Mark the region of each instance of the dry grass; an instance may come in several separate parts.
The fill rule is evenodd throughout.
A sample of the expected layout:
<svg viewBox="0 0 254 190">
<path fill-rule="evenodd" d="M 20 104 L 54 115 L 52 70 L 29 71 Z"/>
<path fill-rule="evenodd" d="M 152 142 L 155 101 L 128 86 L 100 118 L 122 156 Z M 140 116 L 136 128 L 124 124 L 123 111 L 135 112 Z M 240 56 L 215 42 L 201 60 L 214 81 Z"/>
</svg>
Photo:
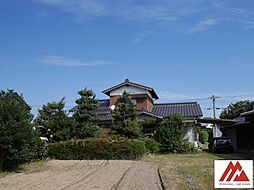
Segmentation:
<svg viewBox="0 0 254 190">
<path fill-rule="evenodd" d="M 20 165 L 19 167 L 14 169 L 10 171 L 0 172 L 0 178 L 4 178 L 5 177 L 16 173 L 27 172 L 35 172 L 39 171 L 42 167 L 43 166 L 45 165 L 46 161 L 36 161 L 38 162 L 33 162 L 25 164 Z"/>
<path fill-rule="evenodd" d="M 213 175 L 214 170 L 213 161 L 219 159 L 241 159 L 242 157 L 238 155 L 232 154 L 220 154 L 200 153 L 195 154 L 172 154 L 154 155 L 145 157 L 144 160 L 154 162 L 158 165 L 161 173 L 162 179 L 166 188 L 166 189 L 179 190 L 190 190 L 195 189 L 193 190 L 200 189 L 209 190 L 213 189 L 214 184 Z"/>
</svg>

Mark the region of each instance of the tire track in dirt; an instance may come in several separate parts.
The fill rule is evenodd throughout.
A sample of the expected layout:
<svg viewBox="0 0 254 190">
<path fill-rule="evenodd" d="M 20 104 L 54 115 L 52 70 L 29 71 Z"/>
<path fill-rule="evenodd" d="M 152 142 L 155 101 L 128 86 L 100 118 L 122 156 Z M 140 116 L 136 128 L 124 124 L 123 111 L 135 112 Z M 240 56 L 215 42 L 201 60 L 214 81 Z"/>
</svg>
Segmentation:
<svg viewBox="0 0 254 190">
<path fill-rule="evenodd" d="M 86 190 L 101 189 L 110 189 L 112 186 L 112 184 L 116 184 L 118 182 L 125 172 L 131 165 L 133 161 L 128 161 L 124 160 L 120 161 L 115 161 L 109 160 L 107 164 L 103 169 L 98 171 L 95 173 L 94 173 L 83 181 L 71 187 L 70 189 L 81 190 L 88 189 Z"/>
<path fill-rule="evenodd" d="M 132 164 L 123 174 L 119 181 L 115 184 L 114 183 L 110 189 L 111 190 L 117 190 L 119 185 L 124 178 L 127 173 L 133 166 Z"/>
<path fill-rule="evenodd" d="M 72 164 L 63 168 L 56 168 L 60 170 L 52 170 L 54 171 L 53 174 L 48 174 L 48 175 L 46 174 L 46 177 L 40 178 L 39 182 L 38 179 L 33 179 L 36 181 L 32 183 L 27 184 L 29 185 L 24 185 L 23 184 L 24 188 L 30 189 L 35 188 L 39 187 L 37 188 L 43 187 L 43 184 L 47 183 L 51 183 L 49 182 L 52 181 L 52 178 L 55 182 L 55 177 L 60 176 L 60 175 L 65 173 L 72 169 L 80 167 L 78 162 L 76 162 Z M 50 169 L 49 172 L 46 173 L 51 173 L 50 172 Z M 61 164 L 60 162 L 59 164 Z M 23 188 L 22 186 L 21 188 Z"/>
<path fill-rule="evenodd" d="M 11 181 L 11 186 L 14 186 L 16 190 L 17 189 L 29 189 L 29 186 L 33 186 L 31 188 L 38 183 L 39 183 L 44 180 L 46 180 L 51 177 L 55 176 L 61 173 L 62 172 L 70 170 L 73 166 L 77 165 L 77 163 L 75 162 L 65 161 L 65 163 L 64 164 L 60 163 L 64 161 L 57 161 L 53 160 L 49 162 L 43 167 L 42 167 L 40 171 L 32 173 L 30 172 L 17 174 L 9 177 L 9 181 Z M 12 178 L 15 178 L 15 180 L 12 180 Z M 33 174 L 32 176 L 31 178 L 31 174 Z M 29 184 L 26 183 L 30 182 L 29 183 Z M 40 179 L 39 181 L 37 180 Z M 60 168 L 59 166 L 60 164 Z"/>
<path fill-rule="evenodd" d="M 50 161 L 38 171 L 19 174 L 9 176 L 0 180 L 0 189 L 3 190 L 96 190 L 124 190 L 128 189 L 143 190 L 162 190 L 161 184 L 157 170 L 159 168 L 151 163 L 137 161 L 117 160 L 111 160 L 107 161 L 99 160 L 92 160 L 88 161 L 84 160 L 80 161 L 74 160 L 65 161 L 55 160 Z"/>
<path fill-rule="evenodd" d="M 40 183 L 39 183 L 32 188 L 34 188 L 42 190 L 48 190 L 47 188 L 47 184 L 53 184 L 58 188 L 52 187 L 50 188 L 52 189 L 57 189 L 57 190 L 69 185 L 69 184 L 73 183 L 73 181 L 82 179 L 83 177 L 88 175 L 95 170 L 98 170 L 101 166 L 102 168 L 105 162 L 106 164 L 106 161 L 94 161 L 96 164 L 90 164 L 91 161 L 73 161 L 78 163 L 74 167 L 59 173 L 58 174 L 58 175 L 48 178 L 42 182 Z"/>
<path fill-rule="evenodd" d="M 145 190 L 149 189 L 153 190 L 154 189 L 159 190 L 163 190 L 163 188 L 162 184 L 158 175 L 158 167 L 155 165 L 151 163 L 143 162 L 136 162 L 136 163 L 126 174 L 119 184 L 117 188 L 117 190 L 133 189 L 138 190 Z"/>
<path fill-rule="evenodd" d="M 103 161 L 97 168 L 92 171 L 88 173 L 83 177 L 70 184 L 69 184 L 66 186 L 58 190 L 65 190 L 69 188 L 71 188 L 71 186 L 72 186 L 79 183 L 84 180 L 88 177 L 102 168 L 104 167 L 107 162 L 108 161 Z"/>
</svg>

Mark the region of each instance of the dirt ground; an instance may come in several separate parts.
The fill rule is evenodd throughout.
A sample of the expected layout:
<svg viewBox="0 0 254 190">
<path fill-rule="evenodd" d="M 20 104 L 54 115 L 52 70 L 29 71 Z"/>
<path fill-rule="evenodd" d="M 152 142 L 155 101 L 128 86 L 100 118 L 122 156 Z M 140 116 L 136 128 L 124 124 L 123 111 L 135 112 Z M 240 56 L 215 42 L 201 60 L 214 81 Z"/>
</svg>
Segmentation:
<svg viewBox="0 0 254 190">
<path fill-rule="evenodd" d="M 71 160 L 67 161 L 53 160 L 48 162 L 38 170 L 13 175 L 0 179 L 0 189 L 3 190 L 71 190 L 91 190 L 95 189 L 100 190 L 111 190 L 116 189 L 123 190 L 128 189 L 143 190 L 162 190 L 161 182 L 158 175 L 157 166 L 152 163 L 137 161 L 116 160 L 104 161 L 106 160 L 78 161 Z"/>
</svg>

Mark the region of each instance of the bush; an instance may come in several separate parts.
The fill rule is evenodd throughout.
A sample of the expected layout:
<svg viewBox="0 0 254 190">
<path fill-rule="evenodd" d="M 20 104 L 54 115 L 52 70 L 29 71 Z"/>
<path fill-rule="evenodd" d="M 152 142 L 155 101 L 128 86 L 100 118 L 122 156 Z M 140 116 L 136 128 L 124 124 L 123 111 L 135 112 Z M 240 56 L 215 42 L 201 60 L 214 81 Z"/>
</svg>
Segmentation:
<svg viewBox="0 0 254 190">
<path fill-rule="evenodd" d="M 196 153 L 198 151 L 196 147 L 191 143 L 183 141 L 182 144 L 180 144 L 176 151 L 176 152 L 181 153 Z"/>
<path fill-rule="evenodd" d="M 205 130 L 200 130 L 199 133 L 199 140 L 202 144 L 206 144 L 204 143 L 208 142 L 209 135 L 207 131 Z"/>
<path fill-rule="evenodd" d="M 155 137 L 157 141 L 161 144 L 160 149 L 161 152 L 167 152 L 180 153 L 193 152 L 195 148 L 194 146 L 183 139 L 183 134 L 185 129 L 185 125 L 182 121 L 182 117 L 178 114 L 174 114 L 164 119 L 160 126 L 159 126 Z"/>
<path fill-rule="evenodd" d="M 128 139 L 120 140 L 116 140 L 108 138 L 89 138 L 91 139 L 79 140 L 73 140 L 64 142 L 54 143 L 49 144 L 49 156 L 52 158 L 66 160 L 80 160 L 107 159 L 105 160 L 114 159 L 126 159 L 128 160 L 133 159 L 137 159 L 142 157 L 146 151 L 145 144 L 144 142 L 137 140 L 126 140 Z"/>
<path fill-rule="evenodd" d="M 160 148 L 160 144 L 152 138 L 145 137 L 141 139 L 141 140 L 145 142 L 146 149 L 148 153 L 155 153 L 159 152 Z"/>
</svg>

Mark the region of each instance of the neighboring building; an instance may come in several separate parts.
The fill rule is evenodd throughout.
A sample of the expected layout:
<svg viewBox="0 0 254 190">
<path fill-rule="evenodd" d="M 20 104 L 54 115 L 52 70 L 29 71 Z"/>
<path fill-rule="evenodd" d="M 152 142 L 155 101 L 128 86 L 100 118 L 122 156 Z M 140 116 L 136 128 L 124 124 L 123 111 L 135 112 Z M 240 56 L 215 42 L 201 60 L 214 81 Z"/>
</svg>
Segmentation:
<svg viewBox="0 0 254 190">
<path fill-rule="evenodd" d="M 202 117 L 202 112 L 200 106 L 197 102 L 170 103 L 153 103 L 160 98 L 159 97 L 153 88 L 135 83 L 131 82 L 127 78 L 124 82 L 103 91 L 103 93 L 109 96 L 109 99 L 99 100 L 99 106 L 96 112 L 99 118 L 99 122 L 102 127 L 109 127 L 112 123 L 112 116 L 110 112 L 113 109 L 118 105 L 119 98 L 123 93 L 125 91 L 130 93 L 132 101 L 136 106 L 136 108 L 139 113 L 139 120 L 143 120 L 147 118 L 154 118 L 161 119 L 175 113 L 179 113 L 184 118 L 184 122 L 187 123 L 187 128 L 185 138 L 189 140 L 189 142 L 197 143 L 197 127 L 194 122 L 196 118 Z M 77 110 L 77 106 L 73 108 L 72 107 L 71 111 Z"/>
<path fill-rule="evenodd" d="M 197 121 L 203 123 L 210 123 L 217 124 L 225 137 L 226 135 L 231 141 L 233 146 L 233 150 L 236 151 L 246 151 L 254 153 L 254 124 L 254 110 L 246 112 L 240 114 L 240 116 L 234 119 L 222 119 L 202 118 L 198 118 Z"/>
<path fill-rule="evenodd" d="M 251 111 L 243 113 L 238 117 L 233 120 L 234 122 L 235 123 L 221 125 L 221 130 L 231 139 L 233 146 L 234 150 L 245 150 L 254 152 L 254 110 L 252 111 Z"/>
</svg>

